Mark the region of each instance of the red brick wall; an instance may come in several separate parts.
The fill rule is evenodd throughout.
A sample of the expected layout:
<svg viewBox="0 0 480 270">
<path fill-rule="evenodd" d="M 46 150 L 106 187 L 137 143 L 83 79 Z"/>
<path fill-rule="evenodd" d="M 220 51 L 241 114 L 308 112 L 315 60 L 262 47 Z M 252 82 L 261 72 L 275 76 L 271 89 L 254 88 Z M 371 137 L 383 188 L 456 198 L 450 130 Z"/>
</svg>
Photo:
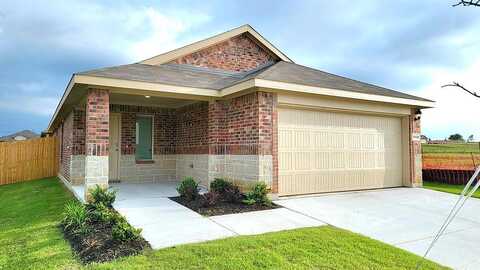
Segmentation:
<svg viewBox="0 0 480 270">
<path fill-rule="evenodd" d="M 227 107 L 225 102 L 219 101 L 214 101 L 209 104 L 208 109 L 208 134 L 209 154 L 225 154 L 225 145 L 227 141 L 228 137 L 228 131 L 226 127 L 227 122 L 226 115 Z"/>
<path fill-rule="evenodd" d="M 258 67 L 268 62 L 277 61 L 276 57 L 258 45 L 249 36 L 249 34 L 243 34 L 194 53 L 181 57 L 172 61 L 172 63 L 183 64 L 188 64 L 203 67 L 226 70 L 229 71 L 247 71 Z"/>
<path fill-rule="evenodd" d="M 121 113 L 121 153 L 125 155 L 131 155 L 135 154 L 136 130 L 136 115 L 153 115 L 154 131 L 154 154 L 158 155 L 163 154 L 175 154 L 175 110 L 162 108 L 137 106 L 112 104 L 110 107 L 110 111 L 116 113 Z"/>
<path fill-rule="evenodd" d="M 209 150 L 208 143 L 209 142 L 208 133 L 209 125 L 208 127 L 209 105 L 207 102 L 200 102 L 183 107 L 176 110 L 176 136 L 175 134 L 176 142 L 176 154 L 207 154 Z"/>
<path fill-rule="evenodd" d="M 101 156 L 108 156 L 109 146 L 109 94 L 108 90 L 93 89 L 89 89 L 87 93 L 86 110 L 86 135 L 85 139 L 86 149 L 86 155 Z"/>
<path fill-rule="evenodd" d="M 85 109 L 81 109 L 77 108 L 72 111 L 73 124 L 72 135 L 72 155 L 84 155 L 85 153 L 85 140 L 86 124 L 85 120 L 86 116 Z"/>
<path fill-rule="evenodd" d="M 256 92 L 229 100 L 220 102 L 218 101 L 210 104 L 209 135 L 209 142 L 215 146 L 210 148 L 210 154 L 216 154 L 257 155 L 272 155 L 273 123 L 272 115 L 274 106 L 274 93 Z"/>
<path fill-rule="evenodd" d="M 70 113 L 64 120 L 59 128 L 60 130 L 59 134 L 60 136 L 60 142 L 62 147 L 60 151 L 61 151 L 60 156 L 61 157 L 60 162 L 60 173 L 66 180 L 70 181 L 70 162 L 72 153 L 73 139 L 73 113 Z"/>
<path fill-rule="evenodd" d="M 135 124 L 137 115 L 153 115 L 154 123 L 154 154 L 236 154 L 253 155 L 262 154 L 269 155 L 273 153 L 274 129 L 274 93 L 256 92 L 224 101 L 200 102 L 177 109 L 170 109 L 151 107 L 112 104 L 108 106 L 108 93 L 104 90 L 90 90 L 87 100 L 88 104 L 86 112 L 82 107 L 74 109 L 66 126 L 67 131 L 63 135 L 65 139 L 63 150 L 66 156 L 85 154 L 85 145 L 90 144 L 89 154 L 108 155 L 108 121 L 109 113 L 121 113 L 121 153 L 126 155 L 135 153 Z M 67 154 L 67 145 L 71 148 Z M 88 119 L 92 121 L 85 125 Z M 67 162 L 64 157 L 63 162 Z"/>
</svg>

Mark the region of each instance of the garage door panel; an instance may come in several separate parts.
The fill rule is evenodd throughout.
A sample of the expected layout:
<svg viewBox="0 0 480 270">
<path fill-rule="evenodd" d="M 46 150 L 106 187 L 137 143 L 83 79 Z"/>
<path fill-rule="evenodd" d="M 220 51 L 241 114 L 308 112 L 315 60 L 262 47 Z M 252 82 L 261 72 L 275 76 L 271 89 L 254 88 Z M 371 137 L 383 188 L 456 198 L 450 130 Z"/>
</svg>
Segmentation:
<svg viewBox="0 0 480 270">
<path fill-rule="evenodd" d="M 402 186 L 402 168 L 401 123 L 400 118 L 351 114 L 345 113 L 305 110 L 280 108 L 279 113 L 279 142 L 278 146 L 279 160 L 279 195 L 286 195 L 353 190 Z"/>
</svg>

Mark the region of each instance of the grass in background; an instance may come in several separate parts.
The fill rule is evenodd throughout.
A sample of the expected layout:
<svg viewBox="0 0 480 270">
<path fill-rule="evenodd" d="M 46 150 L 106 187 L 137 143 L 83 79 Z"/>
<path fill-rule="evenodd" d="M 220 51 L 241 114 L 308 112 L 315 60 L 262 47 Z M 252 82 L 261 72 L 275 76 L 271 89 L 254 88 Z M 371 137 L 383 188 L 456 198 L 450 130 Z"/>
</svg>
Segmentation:
<svg viewBox="0 0 480 270">
<path fill-rule="evenodd" d="M 422 144 L 422 152 L 425 153 L 480 153 L 479 143 L 453 143 L 449 144 Z"/>
<path fill-rule="evenodd" d="M 454 185 L 442 183 L 434 182 L 424 182 L 422 187 L 429 189 L 444 192 L 455 194 L 460 194 L 463 190 L 465 186 L 466 185 Z M 472 197 L 479 198 L 480 198 L 480 189 L 474 193 Z"/>
</svg>

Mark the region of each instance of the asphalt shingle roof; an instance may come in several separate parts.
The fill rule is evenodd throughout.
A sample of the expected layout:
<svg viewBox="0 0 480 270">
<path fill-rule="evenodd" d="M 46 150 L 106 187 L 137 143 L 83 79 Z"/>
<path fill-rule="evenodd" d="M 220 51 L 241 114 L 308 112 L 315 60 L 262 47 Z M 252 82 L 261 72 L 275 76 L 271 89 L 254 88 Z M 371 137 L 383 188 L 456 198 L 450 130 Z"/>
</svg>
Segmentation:
<svg viewBox="0 0 480 270">
<path fill-rule="evenodd" d="M 284 61 L 280 61 L 276 63 L 271 63 L 256 70 L 248 72 L 241 72 L 235 73 L 196 67 L 179 64 L 165 64 L 157 66 L 142 64 L 133 64 L 99 69 L 77 73 L 80 75 L 85 75 L 154 83 L 159 83 L 180 86 L 220 90 L 227 87 L 253 78 L 303 85 L 341 90 L 354 92 L 425 101 L 430 101 L 430 100 L 396 91 L 367 83 L 328 73 L 323 71 Z"/>
</svg>

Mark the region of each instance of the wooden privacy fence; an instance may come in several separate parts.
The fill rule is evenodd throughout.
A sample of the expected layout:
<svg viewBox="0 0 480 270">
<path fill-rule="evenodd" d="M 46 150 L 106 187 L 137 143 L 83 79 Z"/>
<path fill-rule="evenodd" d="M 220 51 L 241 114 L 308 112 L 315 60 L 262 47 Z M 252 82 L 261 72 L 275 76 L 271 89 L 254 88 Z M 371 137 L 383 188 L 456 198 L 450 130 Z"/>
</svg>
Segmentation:
<svg viewBox="0 0 480 270">
<path fill-rule="evenodd" d="M 4 142 L 0 142 L 0 185 L 8 184 L 32 180 L 47 177 L 55 176 L 58 172 L 57 147 L 57 141 L 55 137 L 48 137 L 44 138 L 33 139 L 24 141 Z"/>
</svg>

